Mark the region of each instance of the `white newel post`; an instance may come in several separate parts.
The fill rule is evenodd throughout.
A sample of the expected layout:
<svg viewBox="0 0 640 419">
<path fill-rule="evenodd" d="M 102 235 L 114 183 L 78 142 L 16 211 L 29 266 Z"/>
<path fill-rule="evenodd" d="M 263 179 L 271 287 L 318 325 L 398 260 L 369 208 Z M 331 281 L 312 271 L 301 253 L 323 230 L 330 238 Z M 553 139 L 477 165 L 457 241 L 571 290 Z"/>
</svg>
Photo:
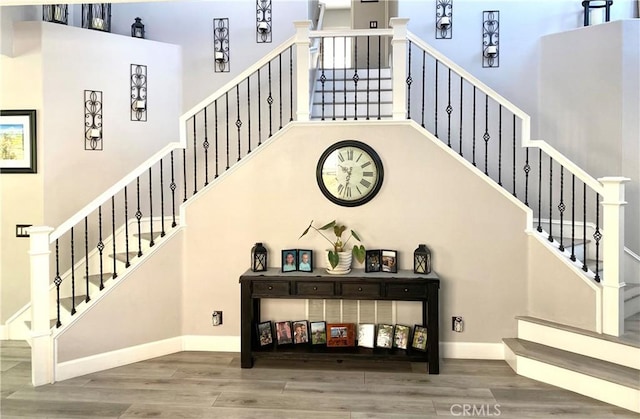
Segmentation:
<svg viewBox="0 0 640 419">
<path fill-rule="evenodd" d="M 309 84 L 310 58 L 310 30 L 312 22 L 308 20 L 303 21 L 295 21 L 294 25 L 296 29 L 295 39 L 296 59 L 296 121 L 309 121 L 310 117 L 309 102 Z"/>
<path fill-rule="evenodd" d="M 50 256 L 49 235 L 55 229 L 48 227 L 30 227 L 29 231 L 30 237 L 30 265 L 31 297 L 31 328 L 32 347 L 31 352 L 32 374 L 32 385 L 38 386 L 53 383 L 53 358 L 51 338 L 49 291 L 50 286 L 49 275 L 49 264 Z"/>
<path fill-rule="evenodd" d="M 406 86 L 407 68 L 407 28 L 408 18 L 390 18 L 390 25 L 393 29 L 392 48 L 392 85 L 393 93 L 392 98 L 393 120 L 406 120 L 407 114 L 407 110 L 406 106 L 407 102 Z"/>
<path fill-rule="evenodd" d="M 603 316 L 603 333 L 619 337 L 624 331 L 624 278 L 623 267 L 624 239 L 624 227 L 625 183 L 631 179 L 620 177 L 605 177 L 597 179 L 605 187 L 602 199 L 603 217 L 603 229 L 604 233 L 602 241 L 603 249 L 603 306 L 602 310 Z"/>
</svg>

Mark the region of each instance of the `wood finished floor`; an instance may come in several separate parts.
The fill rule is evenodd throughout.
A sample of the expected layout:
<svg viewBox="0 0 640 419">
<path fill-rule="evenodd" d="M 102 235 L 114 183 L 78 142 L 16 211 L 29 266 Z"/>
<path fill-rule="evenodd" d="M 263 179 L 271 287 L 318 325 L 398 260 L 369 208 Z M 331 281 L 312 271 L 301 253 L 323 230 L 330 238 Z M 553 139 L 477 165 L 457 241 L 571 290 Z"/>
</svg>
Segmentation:
<svg viewBox="0 0 640 419">
<path fill-rule="evenodd" d="M 181 352 L 36 388 L 30 386 L 30 349 L 25 342 L 3 340 L 0 344 L 0 415 L 1 419 L 24 418 L 257 418 L 263 419 L 370 418 L 431 418 L 443 416 L 461 417 L 464 405 L 476 406 L 476 417 L 525 418 L 639 418 L 638 414 L 516 375 L 504 361 L 442 360 L 440 375 L 427 375 L 425 363 L 343 363 L 258 361 L 253 369 L 240 369 L 239 353 Z"/>
</svg>

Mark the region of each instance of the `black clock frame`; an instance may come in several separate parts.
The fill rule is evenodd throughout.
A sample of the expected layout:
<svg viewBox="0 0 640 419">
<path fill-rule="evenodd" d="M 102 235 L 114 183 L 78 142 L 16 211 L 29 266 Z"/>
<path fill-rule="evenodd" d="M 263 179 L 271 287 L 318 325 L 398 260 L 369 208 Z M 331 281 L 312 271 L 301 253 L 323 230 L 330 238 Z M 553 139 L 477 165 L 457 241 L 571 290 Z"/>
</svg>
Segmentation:
<svg viewBox="0 0 640 419">
<path fill-rule="evenodd" d="M 362 205 L 368 202 L 374 198 L 381 188 L 384 177 L 384 171 L 381 159 L 376 151 L 368 145 L 360 141 L 354 140 L 344 140 L 333 144 L 325 150 L 319 159 L 316 170 L 316 177 L 319 188 L 326 198 L 335 204 L 347 207 L 353 207 Z M 323 182 L 322 175 L 322 170 L 325 162 L 329 155 L 337 149 L 344 147 L 352 147 L 361 149 L 370 155 L 374 163 L 377 167 L 377 171 L 376 182 L 372 190 L 365 196 L 356 200 L 344 200 L 333 195 L 326 187 Z"/>
</svg>

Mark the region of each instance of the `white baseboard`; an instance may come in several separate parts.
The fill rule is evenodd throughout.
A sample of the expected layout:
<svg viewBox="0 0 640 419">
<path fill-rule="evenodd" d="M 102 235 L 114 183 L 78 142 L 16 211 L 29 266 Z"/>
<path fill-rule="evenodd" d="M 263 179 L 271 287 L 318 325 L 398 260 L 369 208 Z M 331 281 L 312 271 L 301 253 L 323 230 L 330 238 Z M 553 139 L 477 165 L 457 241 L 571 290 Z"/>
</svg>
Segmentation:
<svg viewBox="0 0 640 419">
<path fill-rule="evenodd" d="M 239 353 L 241 348 L 239 336 L 200 336 L 188 335 L 186 336 L 182 336 L 182 350 L 187 351 L 201 351 L 224 352 L 235 352 Z"/>
<path fill-rule="evenodd" d="M 8 340 L 9 338 L 8 327 L 4 325 L 0 325 L 0 340 Z"/>
<path fill-rule="evenodd" d="M 440 358 L 467 359 L 477 359 L 500 360 L 505 360 L 504 344 L 500 343 L 485 343 L 463 342 L 440 342 Z"/>
<path fill-rule="evenodd" d="M 55 364 L 54 381 L 60 381 L 84 375 L 141 361 L 173 353 L 182 351 L 182 337 L 177 337 L 135 346 L 78 359 L 70 361 Z"/>
</svg>

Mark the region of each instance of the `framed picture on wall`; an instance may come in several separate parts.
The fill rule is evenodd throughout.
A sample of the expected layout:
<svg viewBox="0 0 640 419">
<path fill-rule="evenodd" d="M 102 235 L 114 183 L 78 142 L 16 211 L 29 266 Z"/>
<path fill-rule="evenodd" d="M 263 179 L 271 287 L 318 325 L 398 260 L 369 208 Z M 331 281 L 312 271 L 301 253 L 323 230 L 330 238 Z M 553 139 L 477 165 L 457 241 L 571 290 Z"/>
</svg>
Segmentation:
<svg viewBox="0 0 640 419">
<path fill-rule="evenodd" d="M 36 110 L 2 110 L 0 113 L 0 173 L 37 173 L 37 149 L 36 126 Z"/>
</svg>

